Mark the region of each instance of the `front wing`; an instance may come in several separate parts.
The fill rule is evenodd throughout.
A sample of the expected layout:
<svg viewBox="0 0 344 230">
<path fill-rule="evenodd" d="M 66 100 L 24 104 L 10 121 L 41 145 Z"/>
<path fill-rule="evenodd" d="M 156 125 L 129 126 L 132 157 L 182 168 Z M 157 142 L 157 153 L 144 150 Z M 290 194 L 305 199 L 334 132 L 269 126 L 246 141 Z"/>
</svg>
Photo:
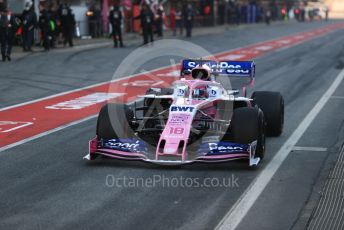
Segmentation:
<svg viewBox="0 0 344 230">
<path fill-rule="evenodd" d="M 92 160 L 100 155 L 116 159 L 127 160 L 133 160 L 165 165 L 173 165 L 188 164 L 197 162 L 212 163 L 216 163 L 225 162 L 242 159 L 247 159 L 249 162 L 249 166 L 256 166 L 260 162 L 260 158 L 255 156 L 255 152 L 257 141 L 247 144 L 241 144 L 230 142 L 214 142 L 202 143 L 194 156 L 186 160 L 178 160 L 178 156 L 174 155 L 175 159 L 171 160 L 156 159 L 155 154 L 150 154 L 145 142 L 133 138 L 129 139 L 118 139 L 98 140 L 97 137 L 89 141 L 89 152 L 83 159 Z"/>
</svg>

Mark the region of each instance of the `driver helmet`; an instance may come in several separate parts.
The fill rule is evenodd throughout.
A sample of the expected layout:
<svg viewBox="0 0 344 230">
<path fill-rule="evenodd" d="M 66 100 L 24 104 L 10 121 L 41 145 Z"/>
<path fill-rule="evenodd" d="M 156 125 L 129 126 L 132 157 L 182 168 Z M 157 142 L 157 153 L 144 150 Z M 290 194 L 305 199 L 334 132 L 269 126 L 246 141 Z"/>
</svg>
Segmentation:
<svg viewBox="0 0 344 230">
<path fill-rule="evenodd" d="M 198 79 L 206 81 L 210 79 L 211 71 L 210 67 L 207 65 L 205 64 L 199 67 L 195 67 L 197 68 L 192 69 L 191 74 L 193 78 L 194 79 Z"/>
</svg>

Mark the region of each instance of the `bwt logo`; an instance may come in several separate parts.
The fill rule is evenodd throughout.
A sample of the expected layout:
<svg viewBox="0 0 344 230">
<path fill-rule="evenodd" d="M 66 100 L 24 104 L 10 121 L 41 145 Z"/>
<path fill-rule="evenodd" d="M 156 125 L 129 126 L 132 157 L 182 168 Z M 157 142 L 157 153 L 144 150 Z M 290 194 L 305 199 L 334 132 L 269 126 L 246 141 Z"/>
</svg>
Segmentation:
<svg viewBox="0 0 344 230">
<path fill-rule="evenodd" d="M 171 112 L 191 112 L 189 113 L 193 112 L 194 108 L 195 107 L 185 106 L 172 106 L 171 108 Z"/>
</svg>

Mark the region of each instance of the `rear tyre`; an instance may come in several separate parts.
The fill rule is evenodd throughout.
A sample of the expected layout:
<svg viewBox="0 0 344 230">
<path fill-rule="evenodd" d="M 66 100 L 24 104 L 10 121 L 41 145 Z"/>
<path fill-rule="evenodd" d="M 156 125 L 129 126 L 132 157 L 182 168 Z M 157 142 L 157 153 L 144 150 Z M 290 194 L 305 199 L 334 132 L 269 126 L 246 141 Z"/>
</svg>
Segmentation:
<svg viewBox="0 0 344 230">
<path fill-rule="evenodd" d="M 173 89 L 169 88 L 149 88 L 148 90 L 147 88 L 146 95 L 153 95 L 157 96 L 168 95 L 172 95 L 173 93 Z M 145 98 L 144 100 L 144 104 L 145 106 L 149 106 L 149 105 L 153 103 L 151 102 L 155 99 L 151 98 Z"/>
<path fill-rule="evenodd" d="M 133 118 L 133 113 L 131 109 L 129 109 L 127 105 L 123 104 L 105 104 L 101 109 L 98 116 L 97 125 L 96 131 L 98 139 L 110 139 L 129 138 L 134 136 L 134 133 L 132 129 L 129 124 Z"/>
<path fill-rule="evenodd" d="M 147 88 L 146 95 L 148 94 L 159 95 L 157 96 L 166 95 L 172 95 L 173 93 L 173 89 L 171 88 L 149 88 L 148 90 Z"/>
<path fill-rule="evenodd" d="M 265 126 L 264 115 L 262 111 L 257 108 L 243 107 L 245 108 L 239 108 L 234 110 L 233 116 L 231 122 L 231 128 L 233 141 L 236 143 L 245 144 L 249 144 L 257 140 L 257 144 L 256 148 L 255 157 L 259 157 L 262 159 L 264 158 L 265 148 Z"/>
<path fill-rule="evenodd" d="M 284 101 L 283 96 L 278 92 L 258 91 L 253 93 L 251 98 L 254 100 L 254 104 L 258 106 L 263 112 L 264 114 L 265 120 L 267 123 L 267 134 L 271 136 L 280 136 L 283 130 L 284 120 Z"/>
<path fill-rule="evenodd" d="M 153 115 L 162 111 L 157 111 L 159 110 L 169 108 L 170 104 L 169 103 L 169 99 L 159 99 L 149 98 L 145 98 L 144 101 L 144 106 L 149 107 L 154 106 L 154 108 L 149 108 L 151 109 L 150 113 L 153 113 Z M 173 93 L 173 89 L 169 88 L 150 88 L 146 90 L 146 95 L 153 95 L 157 96 L 168 95 L 172 95 Z M 146 112 L 145 110 L 145 116 L 146 114 L 147 110 Z"/>
</svg>

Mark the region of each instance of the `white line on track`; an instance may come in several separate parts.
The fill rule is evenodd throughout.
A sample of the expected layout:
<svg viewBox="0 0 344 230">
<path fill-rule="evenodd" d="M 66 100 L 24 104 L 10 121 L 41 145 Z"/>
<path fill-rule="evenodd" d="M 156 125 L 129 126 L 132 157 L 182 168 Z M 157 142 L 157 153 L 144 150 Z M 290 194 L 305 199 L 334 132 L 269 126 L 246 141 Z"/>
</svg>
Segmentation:
<svg viewBox="0 0 344 230">
<path fill-rule="evenodd" d="M 344 70 L 339 73 L 339 74 L 328 89 L 323 95 L 313 108 L 302 121 L 297 128 L 279 150 L 270 162 L 266 166 L 256 178 L 249 186 L 216 227 L 217 230 L 232 230 L 237 228 L 237 227 L 244 218 L 257 199 L 263 191 L 270 181 L 276 172 L 282 164 L 298 141 L 331 97 L 342 81 L 344 77 Z"/>
<path fill-rule="evenodd" d="M 344 96 L 332 96 L 331 99 L 344 99 Z"/>
<path fill-rule="evenodd" d="M 33 103 L 60 96 L 75 92 L 81 91 L 87 89 L 119 81 L 136 77 L 137 76 L 144 74 L 145 73 L 138 73 L 126 77 L 115 79 L 108 81 L 102 82 L 84 87 L 68 91 L 38 99 L 29 101 L 22 103 L 2 108 L 0 108 L 0 112 L 6 110 Z M 80 120 L 75 121 L 59 127 L 53 129 L 36 135 L 22 140 L 18 142 L 13 143 L 0 148 L 0 152 L 2 152 L 9 149 L 20 145 L 36 139 L 53 133 L 71 126 L 76 125 L 89 120 L 98 116 L 98 114 L 97 114 L 85 118 Z M 158 68 L 150 70 L 149 71 L 149 72 L 158 71 L 169 67 L 173 68 L 173 65 L 169 66 L 165 66 Z M 128 104 L 134 104 L 134 102 L 132 102 Z"/>
<path fill-rule="evenodd" d="M 4 151 L 8 149 L 12 148 L 36 139 L 41 137 L 46 136 L 53 133 L 63 129 L 67 128 L 71 126 L 76 125 L 89 120 L 97 117 L 99 115 L 97 114 L 96 114 L 74 122 L 70 123 L 67 124 L 56 128 L 39 134 L 22 140 L 18 142 L 4 146 L 5 147 L 0 148 L 0 152 Z"/>
<path fill-rule="evenodd" d="M 117 82 L 118 81 L 129 79 L 143 74 L 145 73 L 138 73 L 132 75 L 120 78 L 113 79 L 110 81 L 106 81 L 98 83 L 80 88 L 75 89 L 73 90 L 67 91 L 60 93 L 37 99 L 25 102 L 2 108 L 0 108 L 0 112 L 6 110 L 33 103 L 56 97 L 61 96 L 72 93 L 99 86 Z M 172 66 L 164 66 L 162 67 L 150 70 L 148 71 L 151 72 L 158 71 L 164 69 L 168 67 L 174 67 Z"/>
<path fill-rule="evenodd" d="M 295 151 L 304 151 L 319 152 L 326 152 L 327 150 L 327 148 L 321 147 L 308 147 L 298 146 L 294 146 L 292 150 Z"/>
</svg>

